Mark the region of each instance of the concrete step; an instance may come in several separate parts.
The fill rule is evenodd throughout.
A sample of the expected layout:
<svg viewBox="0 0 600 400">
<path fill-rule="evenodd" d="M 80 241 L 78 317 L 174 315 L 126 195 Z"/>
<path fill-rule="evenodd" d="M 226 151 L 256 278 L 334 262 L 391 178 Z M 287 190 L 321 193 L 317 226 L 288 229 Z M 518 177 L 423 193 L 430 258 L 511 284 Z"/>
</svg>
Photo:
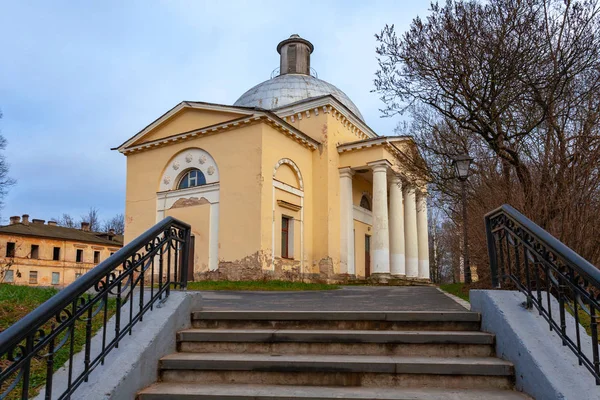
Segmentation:
<svg viewBox="0 0 600 400">
<path fill-rule="evenodd" d="M 407 311 L 389 311 L 385 312 L 365 311 L 356 312 L 340 311 L 200 311 L 192 313 L 192 323 L 194 328 L 216 329 L 297 329 L 338 330 L 398 330 L 405 331 L 409 330 L 446 331 L 478 331 L 480 327 L 480 314 L 468 311 L 450 311 L 446 312 L 428 311 L 413 312 Z"/>
<path fill-rule="evenodd" d="M 385 356 L 321 355 L 236 354 L 206 353 L 175 353 L 161 359 L 160 364 L 162 380 L 173 382 L 192 382 L 209 384 L 220 383 L 292 385 L 324 386 L 425 387 L 511 389 L 513 368 L 511 363 L 493 357 L 419 357 Z"/>
<path fill-rule="evenodd" d="M 261 329 L 189 329 L 178 333 L 179 350 L 185 352 L 210 353 L 313 354 L 432 356 L 445 357 L 486 357 L 494 355 L 494 335 L 487 333 L 471 331 L 464 332 L 450 331 L 386 331 L 364 330 L 296 330 Z"/>
<path fill-rule="evenodd" d="M 440 389 L 368 388 L 321 387 L 315 386 L 310 387 L 277 385 L 239 385 L 233 384 L 211 385 L 172 383 L 158 383 L 140 392 L 138 400 L 187 400 L 191 399 L 214 400 L 220 399 L 229 400 L 286 400 L 290 399 L 313 400 L 346 399 L 367 400 L 441 400 L 531 400 L 528 396 L 521 393 L 507 390 L 464 390 Z"/>
</svg>

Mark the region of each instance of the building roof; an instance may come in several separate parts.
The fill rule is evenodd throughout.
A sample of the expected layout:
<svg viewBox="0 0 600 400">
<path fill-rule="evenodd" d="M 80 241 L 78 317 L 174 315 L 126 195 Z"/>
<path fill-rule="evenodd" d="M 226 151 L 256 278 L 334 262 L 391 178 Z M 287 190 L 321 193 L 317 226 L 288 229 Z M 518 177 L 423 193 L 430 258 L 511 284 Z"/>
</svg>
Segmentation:
<svg viewBox="0 0 600 400">
<path fill-rule="evenodd" d="M 2 226 L 0 226 L 0 234 L 9 234 L 23 236 L 31 236 L 73 241 L 100 244 L 107 246 L 121 247 L 123 244 L 123 235 L 114 235 L 113 240 L 109 240 L 106 233 L 84 231 L 79 229 L 30 222 L 29 224 L 18 223 Z M 105 236 L 104 238 L 100 236 Z"/>
<path fill-rule="evenodd" d="M 295 140 L 312 149 L 316 149 L 320 143 L 303 132 L 288 123 L 273 112 L 264 109 L 222 105 L 211 103 L 191 101 L 183 101 L 161 116 L 142 130 L 119 146 L 111 150 L 117 150 L 123 153 L 130 150 L 148 148 L 165 143 L 174 142 L 178 140 L 183 140 L 201 135 L 215 133 L 242 125 L 247 122 L 254 122 L 265 119 L 277 126 L 283 133 L 291 137 Z M 167 137 L 135 145 L 136 142 L 153 129 L 165 121 L 173 116 L 184 108 L 206 109 L 210 109 L 233 112 L 243 111 L 243 115 L 239 118 L 196 129 L 190 131 L 178 133 Z"/>
<path fill-rule="evenodd" d="M 234 106 L 249 107 L 256 107 L 270 110 L 280 108 L 293 103 L 312 98 L 320 97 L 326 95 L 331 95 L 339 101 L 345 106 L 364 123 L 364 119 L 358 108 L 346 94 L 334 85 L 309 75 L 299 74 L 284 74 L 263 82 L 253 87 L 244 93 L 234 104 Z"/>
<path fill-rule="evenodd" d="M 386 145 L 390 145 L 398 150 L 394 144 L 396 142 L 409 141 L 413 141 L 413 138 L 409 136 L 381 136 L 373 138 L 351 142 L 344 143 L 337 146 L 338 152 L 340 153 L 350 151 L 357 150 L 374 146 Z"/>
</svg>

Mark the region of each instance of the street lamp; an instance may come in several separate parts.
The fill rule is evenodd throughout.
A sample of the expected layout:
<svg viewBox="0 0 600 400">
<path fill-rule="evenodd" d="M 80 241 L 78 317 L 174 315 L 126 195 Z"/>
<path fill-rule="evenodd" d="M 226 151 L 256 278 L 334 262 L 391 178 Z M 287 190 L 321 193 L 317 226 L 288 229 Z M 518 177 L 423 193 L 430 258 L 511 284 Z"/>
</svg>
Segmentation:
<svg viewBox="0 0 600 400">
<path fill-rule="evenodd" d="M 465 283 L 470 284 L 472 281 L 470 266 L 468 243 L 467 213 L 466 190 L 466 181 L 469 175 L 470 169 L 470 165 L 473 159 L 467 155 L 461 155 L 454 158 L 453 163 L 456 177 L 461 181 L 462 197 L 463 227 L 463 256 L 464 278 Z"/>
</svg>

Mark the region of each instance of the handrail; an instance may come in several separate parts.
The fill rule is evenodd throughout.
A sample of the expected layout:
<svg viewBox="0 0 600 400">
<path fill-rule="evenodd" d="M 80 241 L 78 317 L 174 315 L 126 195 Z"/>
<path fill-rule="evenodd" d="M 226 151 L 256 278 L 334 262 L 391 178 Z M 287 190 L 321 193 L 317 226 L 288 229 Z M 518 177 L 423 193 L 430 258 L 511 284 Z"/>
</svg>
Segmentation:
<svg viewBox="0 0 600 400">
<path fill-rule="evenodd" d="M 0 334 L 0 399 L 18 397 L 26 399 L 31 395 L 30 380 L 32 360 L 45 360 L 46 366 L 45 399 L 68 398 L 79 385 L 84 382 L 95 367 L 104 362 L 104 358 L 134 326 L 138 321 L 142 321 L 144 313 L 152 309 L 155 303 L 164 301 L 169 294 L 171 286 L 183 289 L 187 287 L 188 266 L 189 260 L 190 226 L 171 217 L 167 217 L 72 283 Z M 53 371 L 61 365 L 55 365 L 55 359 L 61 360 L 68 355 L 69 378 L 64 393 L 53 393 Z M 99 324 L 103 334 L 102 345 L 98 354 L 92 355 L 92 327 Z M 85 351 L 84 366 L 74 365 L 73 357 L 80 345 Z M 113 312 L 116 317 L 114 336 L 107 331 L 107 324 Z M 77 333 L 85 331 L 84 343 L 77 343 Z"/>
<path fill-rule="evenodd" d="M 548 322 L 551 330 L 555 330 L 562 340 L 562 345 L 570 348 L 578 357 L 579 365 L 584 365 L 596 379 L 596 383 L 600 385 L 600 360 L 598 344 L 598 319 L 600 315 L 600 270 L 511 206 L 506 204 L 485 215 L 485 224 L 492 285 L 497 288 L 514 286 L 526 295 L 528 308 L 535 307 Z M 591 339 L 591 346 L 582 347 L 580 321 L 581 317 L 590 319 Z M 575 325 L 568 327 L 565 310 L 574 315 Z M 556 320 L 556 310 L 559 314 Z"/>
</svg>

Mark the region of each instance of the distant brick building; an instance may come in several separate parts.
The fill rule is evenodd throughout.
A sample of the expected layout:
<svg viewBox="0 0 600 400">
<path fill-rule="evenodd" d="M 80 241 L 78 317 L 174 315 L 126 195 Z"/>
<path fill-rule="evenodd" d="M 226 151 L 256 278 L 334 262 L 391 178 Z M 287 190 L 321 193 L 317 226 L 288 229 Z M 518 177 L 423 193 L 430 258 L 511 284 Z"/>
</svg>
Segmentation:
<svg viewBox="0 0 600 400">
<path fill-rule="evenodd" d="M 87 223 L 82 223 L 80 229 L 57 226 L 56 222 L 50 221 L 46 224 L 44 220 L 34 219 L 30 221 L 28 215 L 23 215 L 22 219 L 17 216 L 10 218 L 10 225 L 0 226 L 0 282 L 37 286 L 53 286 L 64 287 L 107 258 L 123 246 L 123 237 L 116 234 L 112 231 L 107 233 L 91 232 Z"/>
</svg>

